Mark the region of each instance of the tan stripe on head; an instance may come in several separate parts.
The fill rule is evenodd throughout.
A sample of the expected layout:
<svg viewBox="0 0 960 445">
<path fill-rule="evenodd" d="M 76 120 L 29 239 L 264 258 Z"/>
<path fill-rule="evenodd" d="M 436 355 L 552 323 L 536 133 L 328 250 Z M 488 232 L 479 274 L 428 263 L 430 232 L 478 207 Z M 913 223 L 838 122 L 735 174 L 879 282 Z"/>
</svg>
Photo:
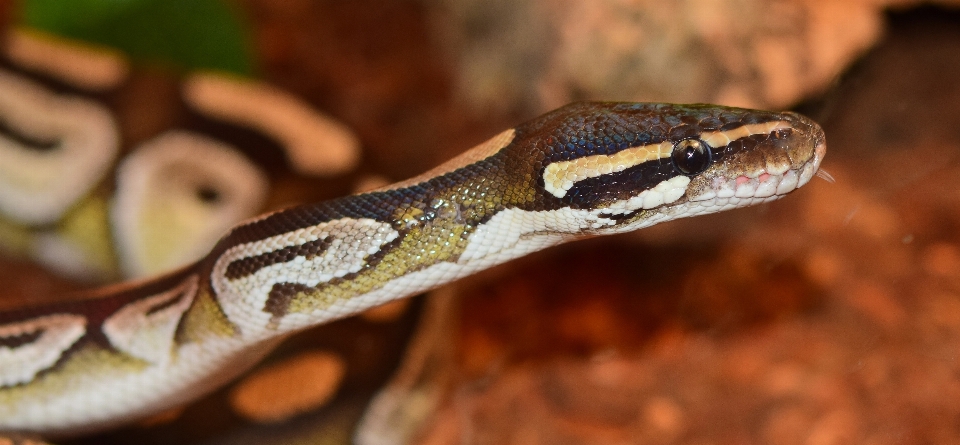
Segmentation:
<svg viewBox="0 0 960 445">
<path fill-rule="evenodd" d="M 787 121 L 772 121 L 769 122 L 745 125 L 724 131 L 705 132 L 700 134 L 700 138 L 710 146 L 715 148 L 716 147 L 724 146 L 736 140 L 758 134 L 768 134 L 779 129 L 792 128 Z"/>
<path fill-rule="evenodd" d="M 645 162 L 670 156 L 673 146 L 672 142 L 663 142 L 661 143 L 634 147 L 623 150 L 612 155 L 594 155 L 581 158 L 553 163 L 547 166 L 543 174 L 545 189 L 558 198 L 562 198 L 566 193 L 577 181 L 622 171 Z"/>
<path fill-rule="evenodd" d="M 620 172 L 646 162 L 669 157 L 673 149 L 673 141 L 665 141 L 660 143 L 629 148 L 611 155 L 594 155 L 550 164 L 545 169 L 543 175 L 545 190 L 561 199 L 576 182 L 612 173 Z M 768 134 L 779 129 L 791 128 L 787 121 L 772 121 L 763 123 L 745 125 L 724 131 L 703 132 L 698 136 L 712 148 L 721 147 L 739 139 L 758 134 Z"/>
</svg>

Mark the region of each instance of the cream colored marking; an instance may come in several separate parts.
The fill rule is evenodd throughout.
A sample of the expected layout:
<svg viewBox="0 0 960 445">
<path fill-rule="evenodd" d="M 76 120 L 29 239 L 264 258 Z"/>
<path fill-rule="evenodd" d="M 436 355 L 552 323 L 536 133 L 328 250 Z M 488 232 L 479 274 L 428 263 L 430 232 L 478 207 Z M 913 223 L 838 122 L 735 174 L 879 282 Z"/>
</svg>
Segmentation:
<svg viewBox="0 0 960 445">
<path fill-rule="evenodd" d="M 181 344 L 177 351 L 177 359 L 164 366 L 154 366 L 125 354 L 101 349 L 89 345 L 72 354 L 56 372 L 43 373 L 24 385 L 5 388 L 0 392 L 0 431 L 41 432 L 52 435 L 76 435 L 118 426 L 154 413 L 184 404 L 224 384 L 252 366 L 279 343 L 279 338 L 253 343 L 239 337 L 210 338 L 203 341 Z"/>
<path fill-rule="evenodd" d="M 118 137 L 116 123 L 108 110 L 92 101 L 75 96 L 58 95 L 25 78 L 0 69 L 0 117 L 8 127 L 28 137 L 52 142 L 56 144 L 51 150 L 38 150 L 20 145 L 17 141 L 0 135 L 0 211 L 19 222 L 29 224 L 45 224 L 54 222 L 92 188 L 108 169 L 118 150 Z"/>
<path fill-rule="evenodd" d="M 598 211 L 567 208 L 545 211 L 529 211 L 513 208 L 508 208 L 497 213 L 486 223 L 479 226 L 469 238 L 467 247 L 459 258 L 458 263 L 469 263 L 484 259 L 492 259 L 493 264 L 518 257 L 543 247 L 543 243 L 539 238 L 530 236 L 539 233 L 548 234 L 553 240 L 545 245 L 551 245 L 559 242 L 567 235 L 576 234 L 588 229 L 594 229 L 615 224 L 615 220 L 600 216 Z"/>
<path fill-rule="evenodd" d="M 434 168 L 424 173 L 400 182 L 375 190 L 382 191 L 395 190 L 419 184 L 436 177 L 482 160 L 492 156 L 504 148 L 512 143 L 515 137 L 515 129 L 510 129 L 502 132 L 482 143 L 470 149 Z"/>
<path fill-rule="evenodd" d="M 631 211 L 629 206 L 642 205 L 642 201 L 634 201 L 617 205 L 619 210 L 602 209 L 586 210 L 564 208 L 548 211 L 528 211 L 512 208 L 500 211 L 488 222 L 479 226 L 469 238 L 467 247 L 455 262 L 441 262 L 390 280 L 381 287 L 351 299 L 336 302 L 310 313 L 289 313 L 279 324 L 279 330 L 293 330 L 353 314 L 360 310 L 425 291 L 492 266 L 573 239 L 586 233 L 620 233 L 652 225 L 671 218 L 664 209 L 629 225 L 618 225 L 609 215 Z M 672 189 L 680 186 L 679 182 L 663 188 Z"/>
<path fill-rule="evenodd" d="M 83 316 L 71 314 L 56 314 L 16 323 L 0 326 L 0 338 L 9 338 L 41 332 L 37 340 L 15 347 L 0 346 L 0 387 L 22 384 L 32 381 L 38 373 L 54 365 L 61 357 L 86 331 L 86 320 Z"/>
<path fill-rule="evenodd" d="M 232 122 L 254 127 L 276 138 L 281 142 L 291 159 L 294 168 L 302 174 L 322 176 L 341 174 L 353 169 L 360 160 L 360 143 L 348 127 L 328 116 L 323 115 L 308 104 L 288 93 L 270 85 L 252 80 L 212 73 L 203 73 L 190 75 L 184 82 L 183 93 L 185 100 L 196 109 L 212 116 Z"/>
<path fill-rule="evenodd" d="M 792 191 L 798 187 L 799 182 L 799 178 L 796 172 L 790 170 L 784 174 L 781 181 L 777 187 L 776 194 L 780 195 L 788 193 Z"/>
<path fill-rule="evenodd" d="M 691 181 L 689 177 L 681 175 L 661 182 L 651 189 L 645 190 L 636 196 L 629 199 L 615 202 L 608 207 L 603 213 L 612 214 L 621 214 L 640 209 L 651 209 L 664 204 L 669 204 L 674 202 L 684 195 L 688 185 Z"/>
<path fill-rule="evenodd" d="M 243 335 L 259 335 L 256 328 L 266 330 L 271 324 L 272 314 L 263 310 L 273 285 L 279 283 L 294 283 L 312 287 L 347 274 L 359 271 L 366 262 L 367 256 L 374 254 L 385 244 L 395 239 L 399 234 L 389 224 L 369 219 L 342 218 L 230 248 L 217 259 L 212 272 L 212 282 L 220 303 L 229 319 L 238 325 L 246 327 Z M 318 256 L 308 259 L 304 256 L 299 256 L 287 262 L 274 264 L 262 268 L 250 275 L 232 280 L 225 277 L 226 268 L 234 261 L 317 240 L 329 237 L 329 247 Z"/>
<path fill-rule="evenodd" d="M 278 327 L 280 331 L 295 330 L 351 315 L 370 307 L 423 292 L 444 284 L 469 275 L 507 260 L 563 242 L 570 236 L 556 233 L 537 233 L 523 236 L 520 241 L 495 255 L 489 255 L 467 261 L 462 259 L 457 262 L 440 262 L 420 270 L 414 271 L 387 281 L 381 287 L 349 299 L 335 301 L 328 305 L 308 313 L 292 312 L 281 320 Z"/>
<path fill-rule="evenodd" d="M 609 208 L 589 210 L 566 208 L 547 211 L 526 211 L 518 209 L 506 209 L 493 216 L 486 224 L 480 225 L 470 237 L 468 245 L 459 258 L 459 262 L 469 262 L 487 258 L 494 258 L 499 262 L 518 257 L 541 248 L 543 243 L 538 234 L 549 234 L 559 242 L 567 236 L 598 230 L 615 225 L 615 220 L 606 216 L 626 213 L 645 208 L 651 208 L 665 203 L 671 203 L 682 197 L 690 180 L 685 176 L 678 176 L 662 182 L 650 190 L 646 190 L 631 199 L 615 202 Z"/>
<path fill-rule="evenodd" d="M 811 163 L 807 163 L 802 169 L 799 174 L 798 187 L 806 184 L 812 177 L 819 167 Z"/>
<path fill-rule="evenodd" d="M 7 56 L 19 66 L 54 77 L 81 89 L 100 91 L 115 87 L 128 77 L 130 68 L 126 58 L 118 51 L 86 42 L 76 41 L 34 30 L 21 29 L 14 29 L 7 34 L 5 51 Z"/>
<path fill-rule="evenodd" d="M 158 365 L 165 365 L 173 359 L 175 353 L 174 334 L 183 314 L 191 305 L 197 290 L 198 277 L 192 274 L 179 285 L 167 291 L 136 301 L 125 306 L 108 318 L 103 324 L 103 332 L 115 348 L 130 355 Z M 152 308 L 173 302 L 174 303 L 153 313 L 148 313 Z"/>
<path fill-rule="evenodd" d="M 543 174 L 544 186 L 547 191 L 561 199 L 577 181 L 622 171 L 645 162 L 670 157 L 674 143 L 666 141 L 661 143 L 628 148 L 611 155 L 594 155 L 550 164 L 545 169 Z M 714 148 L 726 145 L 733 141 L 757 134 L 767 134 L 777 130 L 791 127 L 786 121 L 774 121 L 758 124 L 749 124 L 726 131 L 704 132 L 699 135 L 709 146 Z"/>
<path fill-rule="evenodd" d="M 328 306 L 310 313 L 289 313 L 279 324 L 279 330 L 292 330 L 353 314 L 359 310 L 418 293 L 471 274 L 477 271 L 575 238 L 586 233 L 618 233 L 649 226 L 670 218 L 664 209 L 629 225 L 617 225 L 610 215 L 625 213 L 642 208 L 643 199 L 635 199 L 617 203 L 611 208 L 588 210 L 565 208 L 548 211 L 528 211 L 512 208 L 500 211 L 486 223 L 479 226 L 469 238 L 467 247 L 456 262 L 441 262 L 420 270 L 409 273 L 384 283 L 382 287 L 348 300 L 334 302 Z M 665 197 L 683 196 L 678 190 L 688 184 L 687 178 L 682 179 L 673 178 L 658 186 Z"/>
<path fill-rule="evenodd" d="M 743 125 L 739 127 L 724 131 L 706 132 L 701 133 L 700 138 L 710 146 L 714 148 L 724 146 L 736 140 L 758 134 L 768 134 L 780 129 L 792 128 L 787 121 L 772 121 L 770 122 Z"/>
<path fill-rule="evenodd" d="M 619 172 L 642 163 L 670 156 L 673 146 L 672 142 L 664 142 L 657 144 L 653 144 L 629 148 L 623 150 L 612 155 L 594 155 L 550 164 L 544 169 L 543 177 L 546 191 L 559 198 L 564 197 L 568 190 L 578 181 L 607 174 Z"/>
<path fill-rule="evenodd" d="M 116 196 L 111 208 L 110 218 L 115 228 L 121 267 L 127 276 L 136 277 L 164 272 L 196 260 L 205 255 L 221 235 L 232 226 L 259 211 L 266 196 L 269 181 L 261 171 L 230 145 L 196 134 L 180 131 L 170 131 L 144 143 L 124 159 L 118 170 Z M 200 195 L 205 189 L 216 193 L 216 200 L 205 200 Z"/>
</svg>

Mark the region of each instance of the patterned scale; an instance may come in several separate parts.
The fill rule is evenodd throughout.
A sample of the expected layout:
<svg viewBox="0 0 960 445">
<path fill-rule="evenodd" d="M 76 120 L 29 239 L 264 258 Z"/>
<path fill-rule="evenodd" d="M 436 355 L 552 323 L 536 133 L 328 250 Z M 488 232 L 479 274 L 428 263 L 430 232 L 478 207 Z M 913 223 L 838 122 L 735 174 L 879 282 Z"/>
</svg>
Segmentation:
<svg viewBox="0 0 960 445">
<path fill-rule="evenodd" d="M 715 106 L 617 103 L 580 103 L 569 105 L 514 128 L 423 177 L 371 192 L 279 211 L 241 225 L 224 237 L 204 260 L 167 277 L 105 290 L 84 302 L 0 314 L 0 328 L 6 337 L 22 339 L 5 351 L 14 365 L 1 375 L 12 384 L 0 388 L 0 430 L 67 434 L 108 428 L 191 400 L 216 388 L 249 367 L 290 334 L 438 286 L 477 271 L 565 241 L 634 230 L 665 221 L 773 201 L 811 180 L 825 154 L 823 131 L 813 122 L 795 113 L 774 113 Z"/>
</svg>

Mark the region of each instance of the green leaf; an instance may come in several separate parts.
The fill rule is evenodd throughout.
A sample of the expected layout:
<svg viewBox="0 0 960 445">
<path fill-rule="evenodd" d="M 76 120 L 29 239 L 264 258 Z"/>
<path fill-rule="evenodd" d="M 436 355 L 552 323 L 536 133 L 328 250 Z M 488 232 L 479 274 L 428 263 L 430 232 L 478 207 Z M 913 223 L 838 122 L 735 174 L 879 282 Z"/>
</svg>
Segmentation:
<svg viewBox="0 0 960 445">
<path fill-rule="evenodd" d="M 21 0 L 21 17 L 24 25 L 63 36 L 113 47 L 125 52 L 136 61 L 178 66 L 183 69 L 214 69 L 250 76 L 254 70 L 249 47 L 250 37 L 236 9 L 219 0 Z"/>
</svg>

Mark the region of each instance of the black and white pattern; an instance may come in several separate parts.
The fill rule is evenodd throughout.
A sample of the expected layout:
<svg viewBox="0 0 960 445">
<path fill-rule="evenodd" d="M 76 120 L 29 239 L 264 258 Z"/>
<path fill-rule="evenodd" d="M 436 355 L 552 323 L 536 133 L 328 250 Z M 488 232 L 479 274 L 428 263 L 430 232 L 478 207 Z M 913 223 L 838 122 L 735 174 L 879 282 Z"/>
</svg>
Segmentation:
<svg viewBox="0 0 960 445">
<path fill-rule="evenodd" d="M 53 314 L 17 323 L 0 325 L 0 388 L 27 383 L 31 381 L 41 372 L 55 365 L 63 356 L 86 332 L 86 320 L 84 316 L 69 314 Z"/>
<path fill-rule="evenodd" d="M 166 365 L 176 354 L 174 335 L 183 314 L 190 306 L 197 292 L 198 276 L 192 275 L 179 285 L 169 290 L 129 303 L 104 321 L 101 328 L 113 348 L 156 365 Z"/>
<path fill-rule="evenodd" d="M 213 285 L 222 307 L 231 320 L 246 329 L 245 333 L 252 334 L 275 324 L 276 311 L 270 310 L 270 302 L 277 297 L 277 291 L 289 290 L 294 293 L 359 271 L 365 266 L 367 257 L 377 253 L 383 245 L 395 240 L 399 233 L 388 224 L 370 219 L 342 218 L 230 248 L 219 257 L 213 268 Z"/>
</svg>

